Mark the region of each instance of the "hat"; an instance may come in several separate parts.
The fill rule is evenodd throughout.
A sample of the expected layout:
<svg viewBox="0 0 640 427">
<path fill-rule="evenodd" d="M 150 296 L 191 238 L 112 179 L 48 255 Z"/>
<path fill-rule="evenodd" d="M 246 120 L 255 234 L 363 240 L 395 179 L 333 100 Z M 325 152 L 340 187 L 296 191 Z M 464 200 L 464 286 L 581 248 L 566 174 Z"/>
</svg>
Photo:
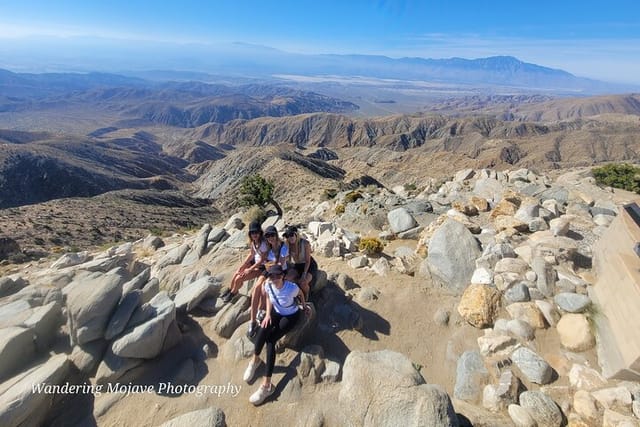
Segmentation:
<svg viewBox="0 0 640 427">
<path fill-rule="evenodd" d="M 296 226 L 290 226 L 286 227 L 284 232 L 283 235 L 285 237 L 289 237 L 295 234 L 297 234 L 298 230 Z"/>
<path fill-rule="evenodd" d="M 281 265 L 277 264 L 273 264 L 275 265 L 270 266 L 268 270 L 269 276 L 276 275 L 283 275 L 284 273 L 283 269 L 282 269 Z"/>
<path fill-rule="evenodd" d="M 261 226 L 259 222 L 255 221 L 254 221 L 250 223 L 249 228 L 249 233 L 256 232 L 262 232 Z"/>
<path fill-rule="evenodd" d="M 275 226 L 272 225 L 267 227 L 266 228 L 264 231 L 264 234 L 273 234 L 277 235 L 278 234 L 277 230 Z"/>
</svg>

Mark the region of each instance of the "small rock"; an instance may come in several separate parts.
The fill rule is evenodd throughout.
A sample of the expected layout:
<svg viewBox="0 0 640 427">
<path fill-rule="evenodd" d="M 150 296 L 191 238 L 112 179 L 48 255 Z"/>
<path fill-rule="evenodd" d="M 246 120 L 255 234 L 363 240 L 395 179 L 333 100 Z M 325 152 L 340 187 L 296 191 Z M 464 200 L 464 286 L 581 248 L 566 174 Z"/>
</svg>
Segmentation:
<svg viewBox="0 0 640 427">
<path fill-rule="evenodd" d="M 569 380 L 572 387 L 581 390 L 590 391 L 604 387 L 607 383 L 606 379 L 597 371 L 595 370 L 580 364 L 573 364 L 569 372 Z"/>
<path fill-rule="evenodd" d="M 631 406 L 632 400 L 631 393 L 625 387 L 620 386 L 614 387 L 592 391 L 591 394 L 603 407 L 610 408 L 618 406 L 627 407 Z"/>
<path fill-rule="evenodd" d="M 602 427 L 638 427 L 640 424 L 637 419 L 633 417 L 624 415 L 609 409 L 605 409 L 603 418 Z"/>
<path fill-rule="evenodd" d="M 442 326 L 447 326 L 449 322 L 450 316 L 450 312 L 447 310 L 443 308 L 438 308 L 435 314 L 434 315 L 433 319 L 436 324 Z"/>
<path fill-rule="evenodd" d="M 549 227 L 554 237 L 555 236 L 566 236 L 570 228 L 570 222 L 568 218 L 564 217 L 559 217 L 561 218 L 557 218 L 550 220 Z"/>
<path fill-rule="evenodd" d="M 514 363 L 530 382 L 543 385 L 551 382 L 553 373 L 553 370 L 547 362 L 537 354 L 531 350 L 525 347 L 520 347 L 512 353 L 511 358 Z"/>
<path fill-rule="evenodd" d="M 514 423 L 516 427 L 537 427 L 536 422 L 531 415 L 528 410 L 516 404 L 510 404 L 508 407 L 508 413 Z"/>
<path fill-rule="evenodd" d="M 559 427 L 562 425 L 563 417 L 559 408 L 555 402 L 547 395 L 539 391 L 526 391 L 520 394 L 519 400 L 522 407 L 527 409 L 539 426 L 552 427 Z"/>
<path fill-rule="evenodd" d="M 584 390 L 579 390 L 575 392 L 573 399 L 573 408 L 578 415 L 579 415 L 584 419 L 591 422 L 595 422 L 599 416 L 599 413 L 595 403 L 595 399 L 591 395 L 590 393 Z"/>
<path fill-rule="evenodd" d="M 484 328 L 493 324 L 499 306 L 500 298 L 500 292 L 494 288 L 484 285 L 475 285 L 471 284 L 464 292 L 458 306 L 458 313 L 470 324 L 478 328 Z"/>
<path fill-rule="evenodd" d="M 507 304 L 518 302 L 525 302 L 530 301 L 529 289 L 524 282 L 520 282 L 515 284 L 505 291 L 503 296 Z"/>
<path fill-rule="evenodd" d="M 361 256 L 357 256 L 350 260 L 349 263 L 350 267 L 356 269 L 365 267 L 369 264 L 369 260 L 367 256 L 363 255 Z"/>
<path fill-rule="evenodd" d="M 554 301 L 558 306 L 561 309 L 566 312 L 573 313 L 582 313 L 589 307 L 591 303 L 591 299 L 587 296 L 574 293 L 563 292 L 558 294 L 554 297 Z"/>
<path fill-rule="evenodd" d="M 586 317 L 582 314 L 566 313 L 568 314 L 563 315 L 556 327 L 562 345 L 569 350 L 578 352 L 587 350 L 595 346 L 595 339 L 588 321 Z"/>
</svg>

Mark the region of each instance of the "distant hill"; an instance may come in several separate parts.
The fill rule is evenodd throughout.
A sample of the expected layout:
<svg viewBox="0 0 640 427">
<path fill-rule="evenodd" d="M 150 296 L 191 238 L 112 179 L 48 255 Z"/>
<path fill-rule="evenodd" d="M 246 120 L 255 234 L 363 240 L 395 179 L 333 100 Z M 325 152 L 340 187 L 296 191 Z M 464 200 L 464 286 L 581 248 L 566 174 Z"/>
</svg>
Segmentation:
<svg viewBox="0 0 640 427">
<path fill-rule="evenodd" d="M 153 123 L 181 127 L 193 127 L 212 122 L 222 123 L 236 119 L 249 119 L 265 116 L 281 116 L 317 112 L 334 112 L 339 113 L 357 110 L 356 104 L 316 93 L 277 86 L 250 84 L 235 86 L 197 82 L 151 82 L 140 79 L 108 74 L 93 73 L 85 74 L 19 74 L 0 70 L 0 91 L 4 96 L 0 98 L 0 113 L 11 113 L 52 112 L 56 114 L 67 112 L 75 117 L 95 119 L 103 115 L 115 116 L 123 122 L 119 124 L 130 127 Z"/>
</svg>

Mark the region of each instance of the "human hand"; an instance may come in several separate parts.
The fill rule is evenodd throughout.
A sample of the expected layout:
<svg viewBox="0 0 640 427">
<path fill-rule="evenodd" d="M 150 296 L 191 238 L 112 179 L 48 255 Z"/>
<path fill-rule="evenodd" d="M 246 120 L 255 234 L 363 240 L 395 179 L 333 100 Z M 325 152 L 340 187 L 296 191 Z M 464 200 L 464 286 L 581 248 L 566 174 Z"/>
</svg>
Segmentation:
<svg viewBox="0 0 640 427">
<path fill-rule="evenodd" d="M 271 321 L 270 314 L 266 314 L 265 317 L 261 323 L 261 327 L 264 329 L 265 329 L 270 325 Z"/>
</svg>

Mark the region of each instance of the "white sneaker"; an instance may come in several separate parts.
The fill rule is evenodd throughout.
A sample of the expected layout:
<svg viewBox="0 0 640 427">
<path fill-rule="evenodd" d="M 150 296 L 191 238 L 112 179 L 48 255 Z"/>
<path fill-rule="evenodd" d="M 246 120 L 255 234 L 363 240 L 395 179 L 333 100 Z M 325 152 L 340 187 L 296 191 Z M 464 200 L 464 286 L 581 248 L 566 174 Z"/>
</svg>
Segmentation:
<svg viewBox="0 0 640 427">
<path fill-rule="evenodd" d="M 257 369 L 260 365 L 262 363 L 259 359 L 256 363 L 254 359 L 252 359 L 246 369 L 243 376 L 243 380 L 248 383 L 252 380 L 255 374 Z"/>
<path fill-rule="evenodd" d="M 264 402 L 264 400 L 273 394 L 275 390 L 275 387 L 272 383 L 268 388 L 261 385 L 256 392 L 255 392 L 250 396 L 249 401 L 253 404 L 257 406 Z"/>
</svg>

